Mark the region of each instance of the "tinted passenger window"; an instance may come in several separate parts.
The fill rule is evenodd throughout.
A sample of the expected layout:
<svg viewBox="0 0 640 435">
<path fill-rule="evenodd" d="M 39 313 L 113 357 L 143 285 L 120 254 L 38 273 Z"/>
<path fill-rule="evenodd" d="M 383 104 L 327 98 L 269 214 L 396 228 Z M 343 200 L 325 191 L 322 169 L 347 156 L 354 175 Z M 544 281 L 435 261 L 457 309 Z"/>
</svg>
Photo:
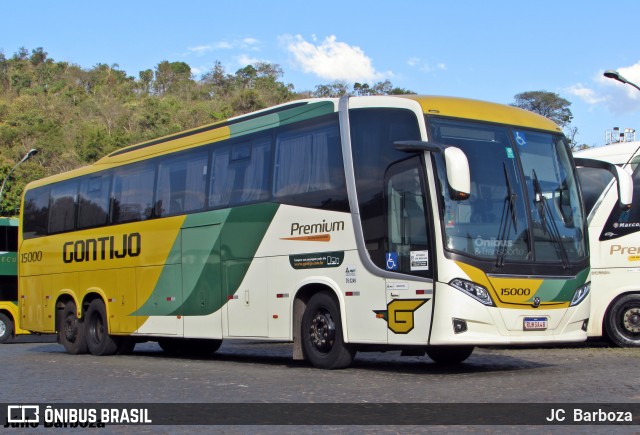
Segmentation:
<svg viewBox="0 0 640 435">
<path fill-rule="evenodd" d="M 51 198 L 49 216 L 49 233 L 56 233 L 75 229 L 75 206 L 78 187 L 76 182 L 55 183 L 51 189 Z"/>
<path fill-rule="evenodd" d="M 271 136 L 263 136 L 250 141 L 222 145 L 214 148 L 212 158 L 212 173 L 210 183 L 209 206 L 215 208 L 225 207 L 267 199 L 269 195 L 269 174 L 271 150 Z"/>
<path fill-rule="evenodd" d="M 46 235 L 48 226 L 47 223 L 49 211 L 49 199 L 50 187 L 42 187 L 30 190 L 26 192 L 24 201 L 23 232 L 23 238 L 26 239 Z"/>
<path fill-rule="evenodd" d="M 339 211 L 349 211 L 338 123 L 334 122 L 311 128 L 282 131 L 277 137 L 275 154 L 273 191 L 274 199 L 279 202 L 304 207 L 308 207 Z"/>
<path fill-rule="evenodd" d="M 156 215 L 160 217 L 164 216 L 197 211 L 204 208 L 205 200 L 205 193 L 208 153 L 204 152 L 174 157 L 162 161 L 159 165 L 159 172 L 157 192 Z"/>
<path fill-rule="evenodd" d="M 629 210 L 624 210 L 617 206 L 614 206 L 600 236 L 600 240 L 611 240 L 640 231 L 640 166 L 637 166 L 633 174 L 633 191 L 632 206 Z"/>
<path fill-rule="evenodd" d="M 600 196 L 612 179 L 613 175 L 608 170 L 595 168 L 581 167 L 578 169 L 578 173 L 583 196 L 583 200 L 585 208 L 585 213 L 588 215 L 591 211 Z"/>
<path fill-rule="evenodd" d="M 276 198 L 286 196 L 302 194 L 318 191 L 340 189 L 344 184 L 344 180 L 341 151 L 338 127 L 331 126 L 325 128 L 299 132 L 290 132 L 279 135 L 277 140 L 276 149 L 274 195 Z"/>
<path fill-rule="evenodd" d="M 120 168 L 114 173 L 112 200 L 112 223 L 120 223 L 145 220 L 152 216 L 153 205 L 153 197 L 155 174 L 155 166 L 150 164 L 137 164 L 126 167 Z"/>
<path fill-rule="evenodd" d="M 18 244 L 17 242 L 18 236 L 18 226 L 0 226 L 0 251 L 13 252 L 17 252 L 17 248 Z"/>
<path fill-rule="evenodd" d="M 79 201 L 78 224 L 78 228 L 86 228 L 103 225 L 107 224 L 108 218 L 110 178 L 109 174 L 87 177 L 81 180 L 80 187 Z"/>
</svg>

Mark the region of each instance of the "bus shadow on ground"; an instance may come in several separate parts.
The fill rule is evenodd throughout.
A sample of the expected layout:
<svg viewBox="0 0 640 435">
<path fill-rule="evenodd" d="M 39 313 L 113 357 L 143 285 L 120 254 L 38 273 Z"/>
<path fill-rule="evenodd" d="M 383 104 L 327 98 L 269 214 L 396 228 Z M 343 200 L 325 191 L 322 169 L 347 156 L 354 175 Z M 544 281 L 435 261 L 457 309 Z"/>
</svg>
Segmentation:
<svg viewBox="0 0 640 435">
<path fill-rule="evenodd" d="M 399 351 L 375 352 L 358 352 L 350 368 L 382 373 L 427 374 L 437 375 L 481 373 L 534 370 L 551 367 L 555 364 L 540 361 L 530 355 L 532 350 L 551 351 L 555 348 L 595 349 L 612 347 L 608 342 L 599 340 L 573 344 L 534 346 L 515 346 L 485 347 L 477 348 L 467 360 L 459 364 L 447 365 L 434 363 L 428 356 L 401 356 Z M 225 341 L 216 353 L 209 355 L 178 355 L 164 352 L 156 342 L 138 343 L 130 355 L 116 355 L 115 358 L 151 358 L 155 359 L 224 362 L 243 364 L 254 364 L 305 369 L 314 369 L 308 361 L 296 361 L 292 359 L 292 344 L 275 342 L 248 342 Z M 56 342 L 55 334 L 43 336 L 21 336 L 4 345 L 27 343 L 41 343 L 41 345 L 33 347 L 29 351 L 47 353 L 65 353 L 64 348 Z"/>
<path fill-rule="evenodd" d="M 381 372 L 415 374 L 429 374 L 438 375 L 455 374 L 528 370 L 545 368 L 553 365 L 519 357 L 515 355 L 493 354 L 482 352 L 475 353 L 466 361 L 460 364 L 448 365 L 437 364 L 427 356 L 401 356 L 399 351 L 390 351 L 386 352 L 359 352 L 349 369 L 354 369 Z M 275 343 L 249 342 L 241 344 L 233 343 L 228 345 L 225 341 L 218 352 L 207 356 L 173 355 L 166 353 L 155 343 L 143 343 L 136 346 L 132 356 L 138 357 L 227 362 L 243 364 L 259 364 L 273 366 L 282 366 L 290 368 L 314 369 L 308 361 L 293 361 L 292 356 L 291 344 Z"/>
</svg>

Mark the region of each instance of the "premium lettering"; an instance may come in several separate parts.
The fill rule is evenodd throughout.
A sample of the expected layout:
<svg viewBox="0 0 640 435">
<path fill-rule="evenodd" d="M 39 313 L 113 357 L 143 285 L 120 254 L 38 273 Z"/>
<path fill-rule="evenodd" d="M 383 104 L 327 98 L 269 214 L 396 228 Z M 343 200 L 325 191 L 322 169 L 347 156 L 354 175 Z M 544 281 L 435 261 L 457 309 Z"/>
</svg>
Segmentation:
<svg viewBox="0 0 640 435">
<path fill-rule="evenodd" d="M 640 247 L 633 247 L 618 245 L 612 245 L 610 248 L 610 255 L 618 254 L 625 255 L 633 255 L 640 254 Z"/>
<path fill-rule="evenodd" d="M 306 225 L 298 223 L 292 223 L 290 233 L 291 236 L 298 235 L 310 235 L 322 233 L 326 233 L 344 230 L 344 221 L 326 222 L 323 218 L 322 222 L 314 224 Z"/>
<path fill-rule="evenodd" d="M 67 242 L 63 244 L 63 259 L 64 263 L 82 262 L 119 259 L 127 257 L 136 257 L 140 255 L 141 251 L 141 235 L 138 233 L 132 233 L 119 236 L 108 236 L 92 239 L 87 239 Z"/>
</svg>

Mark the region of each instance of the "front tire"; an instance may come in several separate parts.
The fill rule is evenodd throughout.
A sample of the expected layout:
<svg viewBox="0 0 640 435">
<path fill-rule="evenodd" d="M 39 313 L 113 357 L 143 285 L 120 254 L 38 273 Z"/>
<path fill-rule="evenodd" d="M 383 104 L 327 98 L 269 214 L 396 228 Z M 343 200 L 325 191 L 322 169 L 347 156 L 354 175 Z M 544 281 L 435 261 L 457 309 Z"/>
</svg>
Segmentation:
<svg viewBox="0 0 640 435">
<path fill-rule="evenodd" d="M 9 317 L 3 313 L 0 313 L 0 344 L 8 342 L 13 336 L 14 332 L 14 324 L 10 317 Z"/>
<path fill-rule="evenodd" d="M 607 336 L 612 343 L 621 347 L 640 347 L 640 294 L 628 294 L 617 299 L 610 307 L 605 318 L 605 331 Z"/>
<path fill-rule="evenodd" d="M 94 299 L 90 304 L 85 315 L 85 331 L 88 349 L 92 355 L 101 356 L 112 355 L 116 353 L 118 349 L 118 340 L 108 334 L 108 324 L 105 305 L 101 299 Z"/>
<path fill-rule="evenodd" d="M 58 342 L 63 345 L 67 353 L 76 355 L 77 354 L 85 354 L 88 350 L 85 334 L 84 323 L 78 318 L 76 304 L 72 301 L 68 301 L 62 309 L 60 316 L 60 321 L 58 329 Z"/>
<path fill-rule="evenodd" d="M 435 363 L 443 365 L 451 365 L 458 364 L 466 360 L 472 353 L 474 349 L 474 346 L 451 345 L 446 345 L 444 346 L 430 346 L 426 348 L 426 353 Z"/>
<path fill-rule="evenodd" d="M 302 317 L 301 329 L 302 345 L 305 357 L 317 368 L 328 369 L 338 369 L 348 367 L 352 362 L 356 352 L 353 348 L 344 342 L 339 305 L 333 296 L 327 292 L 320 292 L 313 295 L 309 301 Z"/>
</svg>

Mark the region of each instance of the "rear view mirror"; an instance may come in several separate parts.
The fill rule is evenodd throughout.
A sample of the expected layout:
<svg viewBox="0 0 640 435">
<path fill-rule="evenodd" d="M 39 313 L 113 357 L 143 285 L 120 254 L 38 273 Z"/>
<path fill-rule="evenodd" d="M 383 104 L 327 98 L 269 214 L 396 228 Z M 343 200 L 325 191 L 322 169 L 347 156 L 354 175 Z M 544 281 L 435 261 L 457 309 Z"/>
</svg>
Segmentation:
<svg viewBox="0 0 640 435">
<path fill-rule="evenodd" d="M 432 142 L 422 141 L 396 141 L 393 146 L 398 150 L 406 152 L 422 152 L 426 151 L 433 152 L 439 152 L 443 154 L 446 167 L 446 174 L 450 189 L 451 198 L 455 200 L 464 200 L 470 197 L 471 184 L 470 179 L 470 170 L 468 160 L 464 152 L 459 148 Z"/>
</svg>

